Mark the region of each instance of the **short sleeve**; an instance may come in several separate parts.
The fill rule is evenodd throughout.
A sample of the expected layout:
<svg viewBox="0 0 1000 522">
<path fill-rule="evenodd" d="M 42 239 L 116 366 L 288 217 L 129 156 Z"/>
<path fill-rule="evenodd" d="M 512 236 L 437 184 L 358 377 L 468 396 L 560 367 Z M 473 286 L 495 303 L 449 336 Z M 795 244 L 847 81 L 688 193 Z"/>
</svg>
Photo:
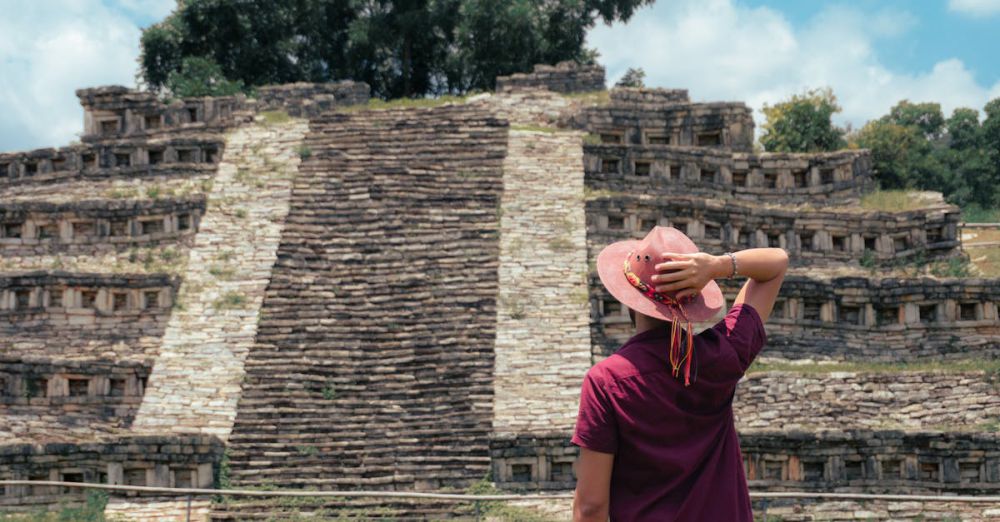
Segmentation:
<svg viewBox="0 0 1000 522">
<path fill-rule="evenodd" d="M 609 394 L 603 384 L 599 374 L 595 367 L 588 372 L 584 379 L 581 390 L 580 403 L 576 426 L 571 442 L 576 445 L 595 451 L 606 453 L 615 453 L 618 445 L 618 428 L 613 405 Z"/>
<path fill-rule="evenodd" d="M 733 307 L 721 321 L 713 327 L 719 335 L 727 339 L 737 355 L 741 368 L 741 373 L 745 372 L 761 350 L 766 342 L 766 334 L 763 323 L 757 311 L 750 304 L 742 303 Z"/>
</svg>

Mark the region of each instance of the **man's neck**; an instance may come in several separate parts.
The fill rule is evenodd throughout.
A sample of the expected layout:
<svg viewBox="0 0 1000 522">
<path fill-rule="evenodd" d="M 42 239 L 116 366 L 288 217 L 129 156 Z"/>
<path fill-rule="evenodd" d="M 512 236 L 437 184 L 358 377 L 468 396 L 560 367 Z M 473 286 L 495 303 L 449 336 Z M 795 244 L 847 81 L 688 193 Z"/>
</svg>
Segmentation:
<svg viewBox="0 0 1000 522">
<path fill-rule="evenodd" d="M 635 316 L 635 327 L 636 329 L 635 334 L 637 334 L 659 327 L 667 322 L 636 313 Z"/>
</svg>

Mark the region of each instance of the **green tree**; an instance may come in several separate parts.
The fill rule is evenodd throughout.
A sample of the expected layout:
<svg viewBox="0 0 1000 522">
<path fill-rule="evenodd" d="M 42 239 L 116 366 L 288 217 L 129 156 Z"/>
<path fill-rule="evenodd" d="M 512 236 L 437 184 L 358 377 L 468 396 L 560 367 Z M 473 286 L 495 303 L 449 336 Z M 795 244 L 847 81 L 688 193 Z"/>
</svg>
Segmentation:
<svg viewBox="0 0 1000 522">
<path fill-rule="evenodd" d="M 852 137 L 852 143 L 858 147 L 871 150 L 873 170 L 882 189 L 892 189 L 914 187 L 923 174 L 924 163 L 930 151 L 930 145 L 918 129 L 891 122 L 883 118 L 869 122 Z"/>
<path fill-rule="evenodd" d="M 534 64 L 573 60 L 584 62 L 594 59 L 594 51 L 585 48 L 586 32 L 599 21 L 628 20 L 638 8 L 652 0 L 382 0 L 184 0 L 165 20 L 144 30 L 141 41 L 140 77 L 153 90 L 164 88 L 171 72 L 181 70 L 185 57 L 203 58 L 218 65 L 227 78 L 249 87 L 278 83 L 351 79 L 368 82 L 376 96 L 387 98 L 464 92 L 472 89 L 493 89 L 496 76 L 529 71 Z"/>
<path fill-rule="evenodd" d="M 945 120 L 939 103 L 912 103 L 907 100 L 902 100 L 893 107 L 888 115 L 884 117 L 887 121 L 895 124 L 919 129 L 927 139 L 936 139 L 940 137 L 945 127 Z"/>
<path fill-rule="evenodd" d="M 979 120 L 979 113 L 975 109 L 967 108 L 956 108 L 953 112 L 952 116 L 945 122 L 945 126 L 949 140 L 949 145 L 952 149 L 961 150 L 965 150 L 977 148 L 981 145 L 982 137 L 982 129 Z"/>
<path fill-rule="evenodd" d="M 645 73 L 643 69 L 639 68 L 629 68 L 620 80 L 616 84 L 617 87 L 645 87 L 644 83 Z"/>
<path fill-rule="evenodd" d="M 844 137 L 845 131 L 833 125 L 831 116 L 841 110 L 830 88 L 814 89 L 802 94 L 793 95 L 790 99 L 773 105 L 764 105 L 763 109 L 766 119 L 760 141 L 766 151 L 779 152 L 813 152 L 837 150 L 846 146 Z"/>
<path fill-rule="evenodd" d="M 1000 203 L 1000 99 L 987 105 L 987 117 L 981 126 L 977 110 L 959 107 L 945 120 L 938 103 L 912 103 L 904 99 L 891 109 L 888 114 L 867 124 L 851 137 L 852 145 L 870 149 L 876 178 L 883 188 L 910 188 L 939 191 L 943 193 L 948 201 L 966 207 L 993 208 Z"/>
<path fill-rule="evenodd" d="M 226 79 L 219 65 L 205 58 L 193 57 L 187 57 L 182 60 L 180 68 L 169 72 L 165 83 L 170 92 L 179 97 L 223 96 L 236 94 L 244 89 L 240 80 L 233 81 Z"/>
</svg>

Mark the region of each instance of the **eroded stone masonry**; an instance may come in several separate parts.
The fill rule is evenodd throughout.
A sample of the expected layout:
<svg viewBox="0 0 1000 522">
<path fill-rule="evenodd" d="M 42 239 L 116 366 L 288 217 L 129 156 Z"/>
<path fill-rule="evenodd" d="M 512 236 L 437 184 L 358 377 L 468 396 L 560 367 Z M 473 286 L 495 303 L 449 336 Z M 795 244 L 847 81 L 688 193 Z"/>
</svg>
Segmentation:
<svg viewBox="0 0 1000 522">
<path fill-rule="evenodd" d="M 603 245 L 662 224 L 681 228 L 710 253 L 767 245 L 788 249 L 794 263 L 768 327 L 769 345 L 737 390 L 735 408 L 748 480 L 753 491 L 994 494 L 1000 489 L 999 405 L 995 362 L 1000 351 L 999 282 L 993 278 L 914 275 L 920 262 L 959 263 L 963 258 L 960 210 L 932 196 L 907 209 L 865 210 L 858 199 L 873 188 L 870 156 L 863 150 L 816 154 L 753 153 L 753 111 L 739 102 L 694 103 L 685 89 L 605 89 L 604 68 L 565 63 L 499 79 L 497 91 L 431 107 L 368 105 L 368 86 L 355 82 L 262 87 L 255 95 L 163 101 L 148 93 L 110 86 L 77 91 L 86 114 L 81 144 L 0 156 L 0 477 L 165 486 L 462 491 L 486 479 L 503 491 L 572 492 L 577 449 L 569 443 L 583 374 L 631 335 L 626 311 L 601 288 L 592 263 Z M 435 501 L 359 499 L 298 502 L 194 499 L 191 519 L 240 520 L 313 516 L 410 519 L 472 518 L 472 506 Z M 950 502 L 826 502 L 803 498 L 770 503 L 766 512 L 783 520 L 996 520 L 996 506 Z M 113 495 L 106 513 L 132 520 L 187 520 L 189 507 L 179 498 Z M 10 486 L 0 489 L 0 512 L 83 501 L 79 489 Z M 514 507 L 556 520 L 569 518 L 567 501 L 517 501 Z M 722 287 L 731 301 L 739 285 L 729 281 Z"/>
</svg>

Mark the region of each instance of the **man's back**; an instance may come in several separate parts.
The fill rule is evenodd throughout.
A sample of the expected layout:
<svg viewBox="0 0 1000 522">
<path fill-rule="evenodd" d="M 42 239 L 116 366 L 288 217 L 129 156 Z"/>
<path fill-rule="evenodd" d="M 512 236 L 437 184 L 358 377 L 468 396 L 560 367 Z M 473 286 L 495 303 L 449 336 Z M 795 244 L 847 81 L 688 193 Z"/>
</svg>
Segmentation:
<svg viewBox="0 0 1000 522">
<path fill-rule="evenodd" d="M 740 452 L 731 406 L 736 384 L 766 341 L 766 335 L 757 311 L 747 304 L 733 306 L 723 321 L 695 336 L 692 384 L 687 386 L 673 374 L 668 359 L 669 325 L 636 334 L 614 354 L 592 368 L 584 379 L 579 415 L 572 443 L 598 452 L 615 454 L 611 481 L 610 512 L 611 520 L 706 520 L 751 521 L 752 517 Z"/>
</svg>

